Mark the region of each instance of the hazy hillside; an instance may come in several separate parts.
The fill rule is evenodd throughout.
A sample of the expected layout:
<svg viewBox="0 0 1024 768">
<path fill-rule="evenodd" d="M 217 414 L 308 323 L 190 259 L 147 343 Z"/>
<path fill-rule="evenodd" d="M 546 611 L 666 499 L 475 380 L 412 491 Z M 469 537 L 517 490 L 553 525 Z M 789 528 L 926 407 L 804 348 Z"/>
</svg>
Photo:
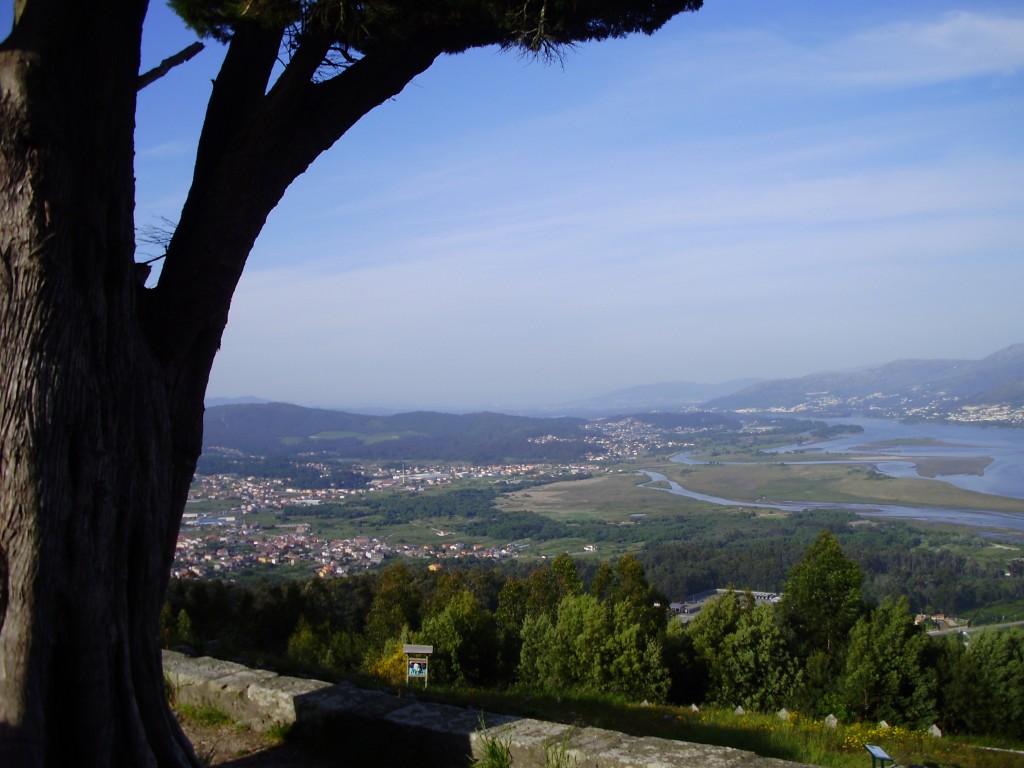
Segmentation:
<svg viewBox="0 0 1024 768">
<path fill-rule="evenodd" d="M 259 455 L 292 455 L 311 452 L 327 452 L 336 457 L 369 460 L 403 460 L 424 459 L 485 462 L 512 460 L 535 461 L 574 461 L 594 448 L 583 443 L 582 419 L 571 418 L 535 418 L 489 413 L 460 415 L 431 412 L 417 412 L 384 416 L 357 414 L 278 403 L 217 406 L 207 409 L 204 424 L 204 450 L 231 449 Z"/>
<path fill-rule="evenodd" d="M 563 408 L 566 412 L 591 416 L 604 416 L 648 410 L 678 409 L 703 403 L 714 398 L 722 397 L 746 388 L 758 382 L 755 377 L 714 384 L 687 382 L 671 382 L 638 386 L 617 390 L 601 396 L 573 402 Z"/>
<path fill-rule="evenodd" d="M 854 372 L 816 374 L 798 378 L 760 382 L 733 394 L 711 400 L 707 406 L 728 410 L 750 408 L 793 407 L 825 395 L 847 402 L 886 399 L 907 404 L 921 404 L 941 398 L 948 400 L 957 399 L 962 403 L 980 403 L 1003 402 L 1013 405 L 1024 405 L 1024 344 L 1016 344 L 978 361 L 962 360 L 900 360 L 875 368 Z"/>
<path fill-rule="evenodd" d="M 971 365 L 939 384 L 957 393 L 969 402 L 978 403 L 1005 402 L 1014 405 L 1024 405 L 1024 344 L 1016 344 L 999 351 Z"/>
</svg>

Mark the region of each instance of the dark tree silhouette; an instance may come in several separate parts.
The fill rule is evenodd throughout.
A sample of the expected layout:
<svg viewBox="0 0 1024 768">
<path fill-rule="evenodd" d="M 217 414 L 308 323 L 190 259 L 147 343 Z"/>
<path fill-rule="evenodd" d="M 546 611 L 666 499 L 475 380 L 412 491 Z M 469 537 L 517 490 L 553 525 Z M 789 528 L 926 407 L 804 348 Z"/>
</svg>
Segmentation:
<svg viewBox="0 0 1024 768">
<path fill-rule="evenodd" d="M 84 3 L 77 0 L 15 0 L 13 30 L 0 46 L 0 571 L 0 765 L 89 765 L 174 766 L 199 764 L 164 701 L 157 623 L 183 507 L 200 449 L 204 393 L 238 278 L 266 219 L 292 181 L 371 109 L 396 95 L 440 55 L 491 45 L 556 56 L 575 43 L 654 31 L 675 14 L 700 7 L 700 0 L 515 0 L 452 0 L 424 3 L 335 0 L 180 0 L 175 7 L 199 32 L 228 46 L 213 88 L 196 154 L 193 180 L 155 288 L 143 289 L 134 259 L 133 136 L 145 0 Z"/>
</svg>

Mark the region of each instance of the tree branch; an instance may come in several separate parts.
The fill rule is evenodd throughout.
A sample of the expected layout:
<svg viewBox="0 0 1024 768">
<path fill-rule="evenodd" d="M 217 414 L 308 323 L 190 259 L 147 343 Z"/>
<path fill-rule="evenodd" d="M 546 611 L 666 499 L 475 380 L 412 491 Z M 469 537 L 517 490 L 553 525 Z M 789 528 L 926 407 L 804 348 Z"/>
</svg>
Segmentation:
<svg viewBox="0 0 1024 768">
<path fill-rule="evenodd" d="M 231 298 L 249 253 L 268 216 L 294 180 L 361 117 L 381 103 L 397 95 L 410 80 L 429 67 L 439 51 L 435 48 L 410 46 L 386 55 L 365 57 L 326 83 L 315 85 L 297 72 L 312 73 L 322 59 L 314 46 L 292 72 L 283 73 L 265 98 L 216 142 L 218 151 L 206 162 L 197 165 L 197 172 L 157 285 L 143 300 L 144 323 L 153 347 L 171 378 L 176 380 L 185 370 L 208 371 L 226 321 Z"/>
<path fill-rule="evenodd" d="M 137 90 L 141 90 L 165 75 L 172 69 L 188 61 L 204 49 L 204 43 L 196 41 L 178 53 L 165 59 L 156 67 L 139 76 Z"/>
<path fill-rule="evenodd" d="M 192 191 L 189 196 L 201 190 L 216 168 L 228 146 L 238 133 L 252 118 L 253 113 L 264 99 L 284 32 L 282 27 L 273 29 L 256 24 L 239 24 L 232 37 L 211 93 L 197 149 Z"/>
</svg>

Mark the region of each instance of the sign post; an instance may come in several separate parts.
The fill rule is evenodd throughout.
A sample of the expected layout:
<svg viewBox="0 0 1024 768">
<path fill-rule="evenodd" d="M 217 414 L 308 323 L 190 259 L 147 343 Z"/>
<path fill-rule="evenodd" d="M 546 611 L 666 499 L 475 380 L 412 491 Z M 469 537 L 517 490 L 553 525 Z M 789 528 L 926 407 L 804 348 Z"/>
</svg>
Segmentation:
<svg viewBox="0 0 1024 768">
<path fill-rule="evenodd" d="M 405 644 L 402 651 L 406 654 L 407 662 L 407 682 L 413 680 L 422 680 L 425 689 L 428 684 L 428 668 L 429 656 L 433 651 L 433 646 L 429 645 L 419 645 Z"/>
</svg>

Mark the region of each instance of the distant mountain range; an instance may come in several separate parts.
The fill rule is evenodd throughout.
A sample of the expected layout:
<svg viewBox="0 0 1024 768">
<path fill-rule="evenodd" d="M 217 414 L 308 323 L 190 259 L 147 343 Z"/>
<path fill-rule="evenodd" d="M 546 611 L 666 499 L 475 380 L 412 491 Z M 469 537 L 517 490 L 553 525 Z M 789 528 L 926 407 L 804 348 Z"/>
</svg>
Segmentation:
<svg viewBox="0 0 1024 768">
<path fill-rule="evenodd" d="M 820 412 L 841 409 L 914 409 L 931 405 L 937 408 L 1000 404 L 1016 407 L 1024 406 L 1024 344 L 1015 344 L 980 360 L 898 360 L 879 367 L 853 372 L 816 374 L 797 378 L 758 382 L 736 392 L 709 400 L 704 407 L 724 410 L 792 408 L 817 405 Z"/>
<path fill-rule="evenodd" d="M 429 457 L 445 461 L 499 462 L 506 459 L 571 462 L 583 457 L 594 445 L 585 443 L 584 419 L 654 412 L 679 412 L 697 408 L 707 411 L 762 411 L 785 410 L 823 416 L 867 415 L 900 418 L 911 416 L 940 419 L 972 406 L 997 406 L 1018 410 L 1013 420 L 997 415 L 990 421 L 1020 423 L 1020 409 L 1024 408 L 1024 344 L 1015 344 L 980 360 L 901 360 L 859 371 L 819 373 L 798 378 L 762 381 L 751 379 L 712 384 L 677 382 L 632 387 L 549 410 L 560 417 L 488 413 L 462 414 L 418 412 L 389 415 L 369 415 L 267 402 L 253 397 L 209 400 L 205 421 L 204 450 L 217 447 L 263 455 L 290 455 L 328 450 L 335 455 L 375 461 Z"/>
<path fill-rule="evenodd" d="M 250 403 L 208 407 L 204 419 L 204 452 L 241 451 L 250 454 L 270 456 L 293 456 L 304 453 L 328 451 L 334 456 L 361 460 L 392 461 L 427 458 L 447 462 L 499 463 L 507 460 L 574 462 L 595 448 L 585 441 L 584 420 L 576 418 L 536 418 L 490 413 L 464 414 L 416 412 L 385 416 L 357 414 L 340 411 L 308 408 L 284 403 Z"/>
<path fill-rule="evenodd" d="M 700 405 L 710 400 L 731 394 L 749 387 L 761 381 L 753 377 L 714 384 L 687 382 L 671 382 L 638 386 L 622 389 L 600 396 L 567 404 L 560 409 L 564 413 L 581 416 L 607 416 L 644 410 L 671 410 Z"/>
</svg>

